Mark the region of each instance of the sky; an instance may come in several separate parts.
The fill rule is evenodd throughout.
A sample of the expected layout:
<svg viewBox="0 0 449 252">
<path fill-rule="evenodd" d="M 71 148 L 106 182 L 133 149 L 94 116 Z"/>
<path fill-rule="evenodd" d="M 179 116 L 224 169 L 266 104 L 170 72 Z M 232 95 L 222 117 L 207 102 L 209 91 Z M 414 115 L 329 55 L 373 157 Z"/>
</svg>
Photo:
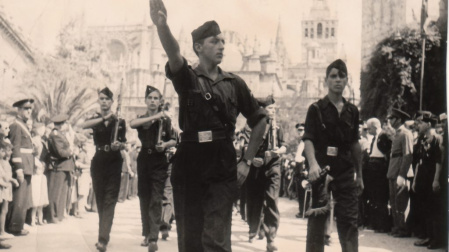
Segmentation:
<svg viewBox="0 0 449 252">
<path fill-rule="evenodd" d="M 222 30 L 230 30 L 238 32 L 242 37 L 247 36 L 249 40 L 253 41 L 255 37 L 263 43 L 269 44 L 271 40 L 275 39 L 278 23 L 281 22 L 284 40 L 292 63 L 300 62 L 301 46 L 301 20 L 308 12 L 314 0 L 186 0 L 164 0 L 168 13 L 168 22 L 176 38 L 181 30 L 190 31 L 207 21 L 214 19 L 219 23 Z M 138 24 L 142 23 L 149 11 L 148 0 L 0 0 L 0 8 L 15 26 L 19 28 L 25 37 L 29 37 L 34 46 L 45 52 L 53 53 L 57 40 L 57 34 L 68 21 L 85 13 L 86 25 L 111 25 Z M 359 86 L 358 79 L 360 71 L 361 45 L 361 0 L 328 0 L 329 8 L 334 11 L 339 20 L 339 29 L 338 51 L 344 45 L 348 63 L 348 70 L 352 75 L 355 86 Z M 407 9 L 413 9 L 419 17 L 421 0 L 407 0 Z M 429 0 L 429 11 L 431 16 L 438 15 L 438 0 Z M 407 10 L 407 15 L 411 16 L 411 10 Z"/>
</svg>

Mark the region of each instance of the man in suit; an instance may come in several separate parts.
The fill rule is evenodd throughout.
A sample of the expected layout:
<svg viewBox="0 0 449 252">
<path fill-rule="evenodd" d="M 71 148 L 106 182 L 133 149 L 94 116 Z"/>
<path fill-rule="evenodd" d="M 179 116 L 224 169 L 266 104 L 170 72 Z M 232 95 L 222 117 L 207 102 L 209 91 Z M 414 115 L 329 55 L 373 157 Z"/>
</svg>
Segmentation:
<svg viewBox="0 0 449 252">
<path fill-rule="evenodd" d="M 11 157 L 11 161 L 13 170 L 13 175 L 18 181 L 20 185 L 13 190 L 13 201 L 10 206 L 6 220 L 6 226 L 7 232 L 17 235 L 26 235 L 30 232 L 23 228 L 25 221 L 27 209 L 31 207 L 31 188 L 30 184 L 34 166 L 33 147 L 31 134 L 27 126 L 27 122 L 31 120 L 34 99 L 24 99 L 18 101 L 13 104 L 13 107 L 17 108 L 17 118 L 10 126 L 9 138 L 13 147 L 13 152 Z"/>
</svg>

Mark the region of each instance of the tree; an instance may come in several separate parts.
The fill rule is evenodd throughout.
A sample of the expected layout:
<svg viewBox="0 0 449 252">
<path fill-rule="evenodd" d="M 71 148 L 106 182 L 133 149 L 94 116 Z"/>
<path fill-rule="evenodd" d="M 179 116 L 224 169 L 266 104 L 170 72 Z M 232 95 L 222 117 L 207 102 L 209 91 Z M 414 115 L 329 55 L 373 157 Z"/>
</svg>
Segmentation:
<svg viewBox="0 0 449 252">
<path fill-rule="evenodd" d="M 366 120 L 371 117 L 376 117 L 383 120 L 393 107 L 402 109 L 413 116 L 419 108 L 419 96 L 421 68 L 422 46 L 422 38 L 419 30 L 405 28 L 398 33 L 393 34 L 379 43 L 376 48 L 365 72 L 361 73 L 361 118 Z M 446 46 L 440 44 L 441 38 L 435 23 L 430 25 L 429 31 L 426 37 L 424 80 L 423 107 L 424 110 L 429 110 L 436 114 L 441 113 L 446 111 L 445 91 L 445 54 Z"/>
<path fill-rule="evenodd" d="M 88 112 L 96 108 L 97 90 L 102 87 L 111 82 L 111 75 L 107 69 L 101 67 L 99 60 L 105 52 L 98 39 L 94 41 L 80 36 L 76 20 L 70 22 L 61 31 L 59 35 L 59 44 L 57 48 L 57 52 L 55 56 L 43 55 L 37 59 L 36 67 L 25 73 L 23 77 L 22 89 L 24 94 L 35 99 L 35 108 L 33 114 L 34 120 L 48 123 L 51 117 L 63 113 L 69 115 L 69 119 L 72 123 L 76 123 L 80 119 Z"/>
</svg>

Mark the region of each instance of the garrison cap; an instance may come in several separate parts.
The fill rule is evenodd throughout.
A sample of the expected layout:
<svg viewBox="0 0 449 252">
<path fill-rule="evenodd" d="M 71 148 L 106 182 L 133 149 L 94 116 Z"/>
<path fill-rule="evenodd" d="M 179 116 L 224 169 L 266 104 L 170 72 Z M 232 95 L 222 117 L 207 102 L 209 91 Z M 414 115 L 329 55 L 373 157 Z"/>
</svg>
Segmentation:
<svg viewBox="0 0 449 252">
<path fill-rule="evenodd" d="M 99 95 L 101 93 L 107 96 L 108 98 L 113 99 L 113 92 L 107 87 L 103 88 L 103 89 L 99 91 Z"/>
<path fill-rule="evenodd" d="M 337 59 L 328 66 L 326 70 L 326 78 L 327 78 L 330 72 L 333 68 L 337 69 L 338 71 L 343 73 L 347 76 L 348 74 L 346 65 L 344 61 L 340 59 Z"/>
<path fill-rule="evenodd" d="M 395 117 L 400 118 L 404 121 L 405 121 L 411 118 L 409 114 L 399 109 L 393 108 L 390 116 L 388 117 Z"/>
<path fill-rule="evenodd" d="M 275 103 L 275 101 L 272 95 L 270 95 L 265 98 L 258 98 L 257 101 L 259 105 L 260 106 L 264 107 L 264 108 Z"/>
<path fill-rule="evenodd" d="M 155 91 L 158 91 L 159 93 L 160 94 L 161 94 L 160 91 L 156 88 L 152 86 L 148 85 L 147 86 L 145 92 L 145 98 L 151 93 Z"/>
<path fill-rule="evenodd" d="M 61 114 L 54 116 L 51 120 L 53 123 L 58 124 L 65 123 L 63 122 L 67 121 L 68 117 L 66 114 Z"/>
<path fill-rule="evenodd" d="M 194 43 L 202 39 L 204 39 L 208 37 L 215 36 L 222 33 L 221 32 L 219 25 L 216 22 L 212 20 L 213 21 L 208 21 L 203 24 L 196 29 L 191 32 L 193 43 Z"/>
<path fill-rule="evenodd" d="M 34 99 L 24 99 L 20 100 L 12 104 L 14 105 L 11 106 L 16 107 L 32 107 L 33 102 L 34 104 Z"/>
</svg>

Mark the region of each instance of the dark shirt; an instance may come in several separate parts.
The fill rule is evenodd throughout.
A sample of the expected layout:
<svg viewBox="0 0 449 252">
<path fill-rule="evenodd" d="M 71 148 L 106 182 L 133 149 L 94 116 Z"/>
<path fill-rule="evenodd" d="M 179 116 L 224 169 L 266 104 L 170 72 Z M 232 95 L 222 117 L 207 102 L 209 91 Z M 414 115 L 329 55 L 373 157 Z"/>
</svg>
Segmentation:
<svg viewBox="0 0 449 252">
<path fill-rule="evenodd" d="M 111 144 L 113 140 L 113 138 L 115 126 L 116 121 L 111 119 L 110 118 L 108 125 L 106 126 L 104 122 L 97 125 L 92 128 L 93 130 L 93 136 L 94 144 L 98 147 Z M 117 141 L 122 142 L 126 142 L 126 123 L 124 120 L 120 119 L 119 128 L 118 130 Z M 102 114 L 97 114 L 91 119 L 96 118 L 100 118 Z"/>
<path fill-rule="evenodd" d="M 160 119 L 156 121 L 150 125 L 150 123 L 144 124 L 136 128 L 138 132 L 138 136 L 142 144 L 142 149 L 154 149 L 157 144 L 157 140 L 159 132 Z M 176 140 L 175 134 L 174 134 L 170 119 L 166 117 L 163 121 L 161 136 L 161 140 L 165 142 L 172 140 Z M 140 118 L 144 117 L 148 117 L 148 113 L 139 117 Z"/>
<path fill-rule="evenodd" d="M 218 77 L 215 81 L 211 79 L 198 68 L 194 69 L 187 65 L 187 61 L 184 58 L 184 63 L 182 67 L 176 74 L 172 73 L 167 62 L 166 69 L 167 77 L 172 81 L 175 89 L 179 96 L 180 111 L 179 112 L 179 124 L 181 129 L 185 132 L 194 132 L 208 130 L 218 130 L 226 128 L 226 129 L 232 139 L 234 137 L 235 125 L 237 116 L 241 113 L 248 119 L 248 124 L 251 128 L 255 126 L 260 119 L 266 116 L 266 113 L 259 105 L 244 81 L 239 77 L 231 73 L 227 73 L 219 68 L 219 73 Z M 200 87 L 199 78 L 202 78 L 206 84 L 210 85 L 217 106 L 225 115 L 228 121 L 223 123 L 203 96 Z M 227 127 L 222 124 L 228 124 Z"/>
<path fill-rule="evenodd" d="M 358 124 L 359 122 L 359 113 L 357 107 L 343 99 L 344 104 L 340 116 L 336 107 L 332 104 L 327 96 L 317 102 L 320 109 L 324 126 L 320 122 L 318 114 L 318 109 L 313 105 L 309 106 L 305 123 L 305 132 L 303 140 L 309 140 L 314 144 L 316 160 L 322 169 L 328 164 L 332 170 L 328 173 L 334 177 L 342 176 L 346 178 L 353 177 L 354 171 L 354 166 L 351 151 L 351 146 L 358 142 L 359 134 Z M 336 157 L 327 155 L 328 147 L 333 147 L 338 148 L 338 153 Z"/>
<path fill-rule="evenodd" d="M 256 157 L 264 157 L 265 151 L 274 149 L 270 146 L 272 145 L 273 134 L 272 127 L 270 126 L 265 138 L 263 142 L 256 155 Z M 277 126 L 276 133 L 276 147 L 281 148 L 282 146 L 286 146 L 283 135 L 283 132 L 282 128 L 278 127 Z"/>
</svg>

